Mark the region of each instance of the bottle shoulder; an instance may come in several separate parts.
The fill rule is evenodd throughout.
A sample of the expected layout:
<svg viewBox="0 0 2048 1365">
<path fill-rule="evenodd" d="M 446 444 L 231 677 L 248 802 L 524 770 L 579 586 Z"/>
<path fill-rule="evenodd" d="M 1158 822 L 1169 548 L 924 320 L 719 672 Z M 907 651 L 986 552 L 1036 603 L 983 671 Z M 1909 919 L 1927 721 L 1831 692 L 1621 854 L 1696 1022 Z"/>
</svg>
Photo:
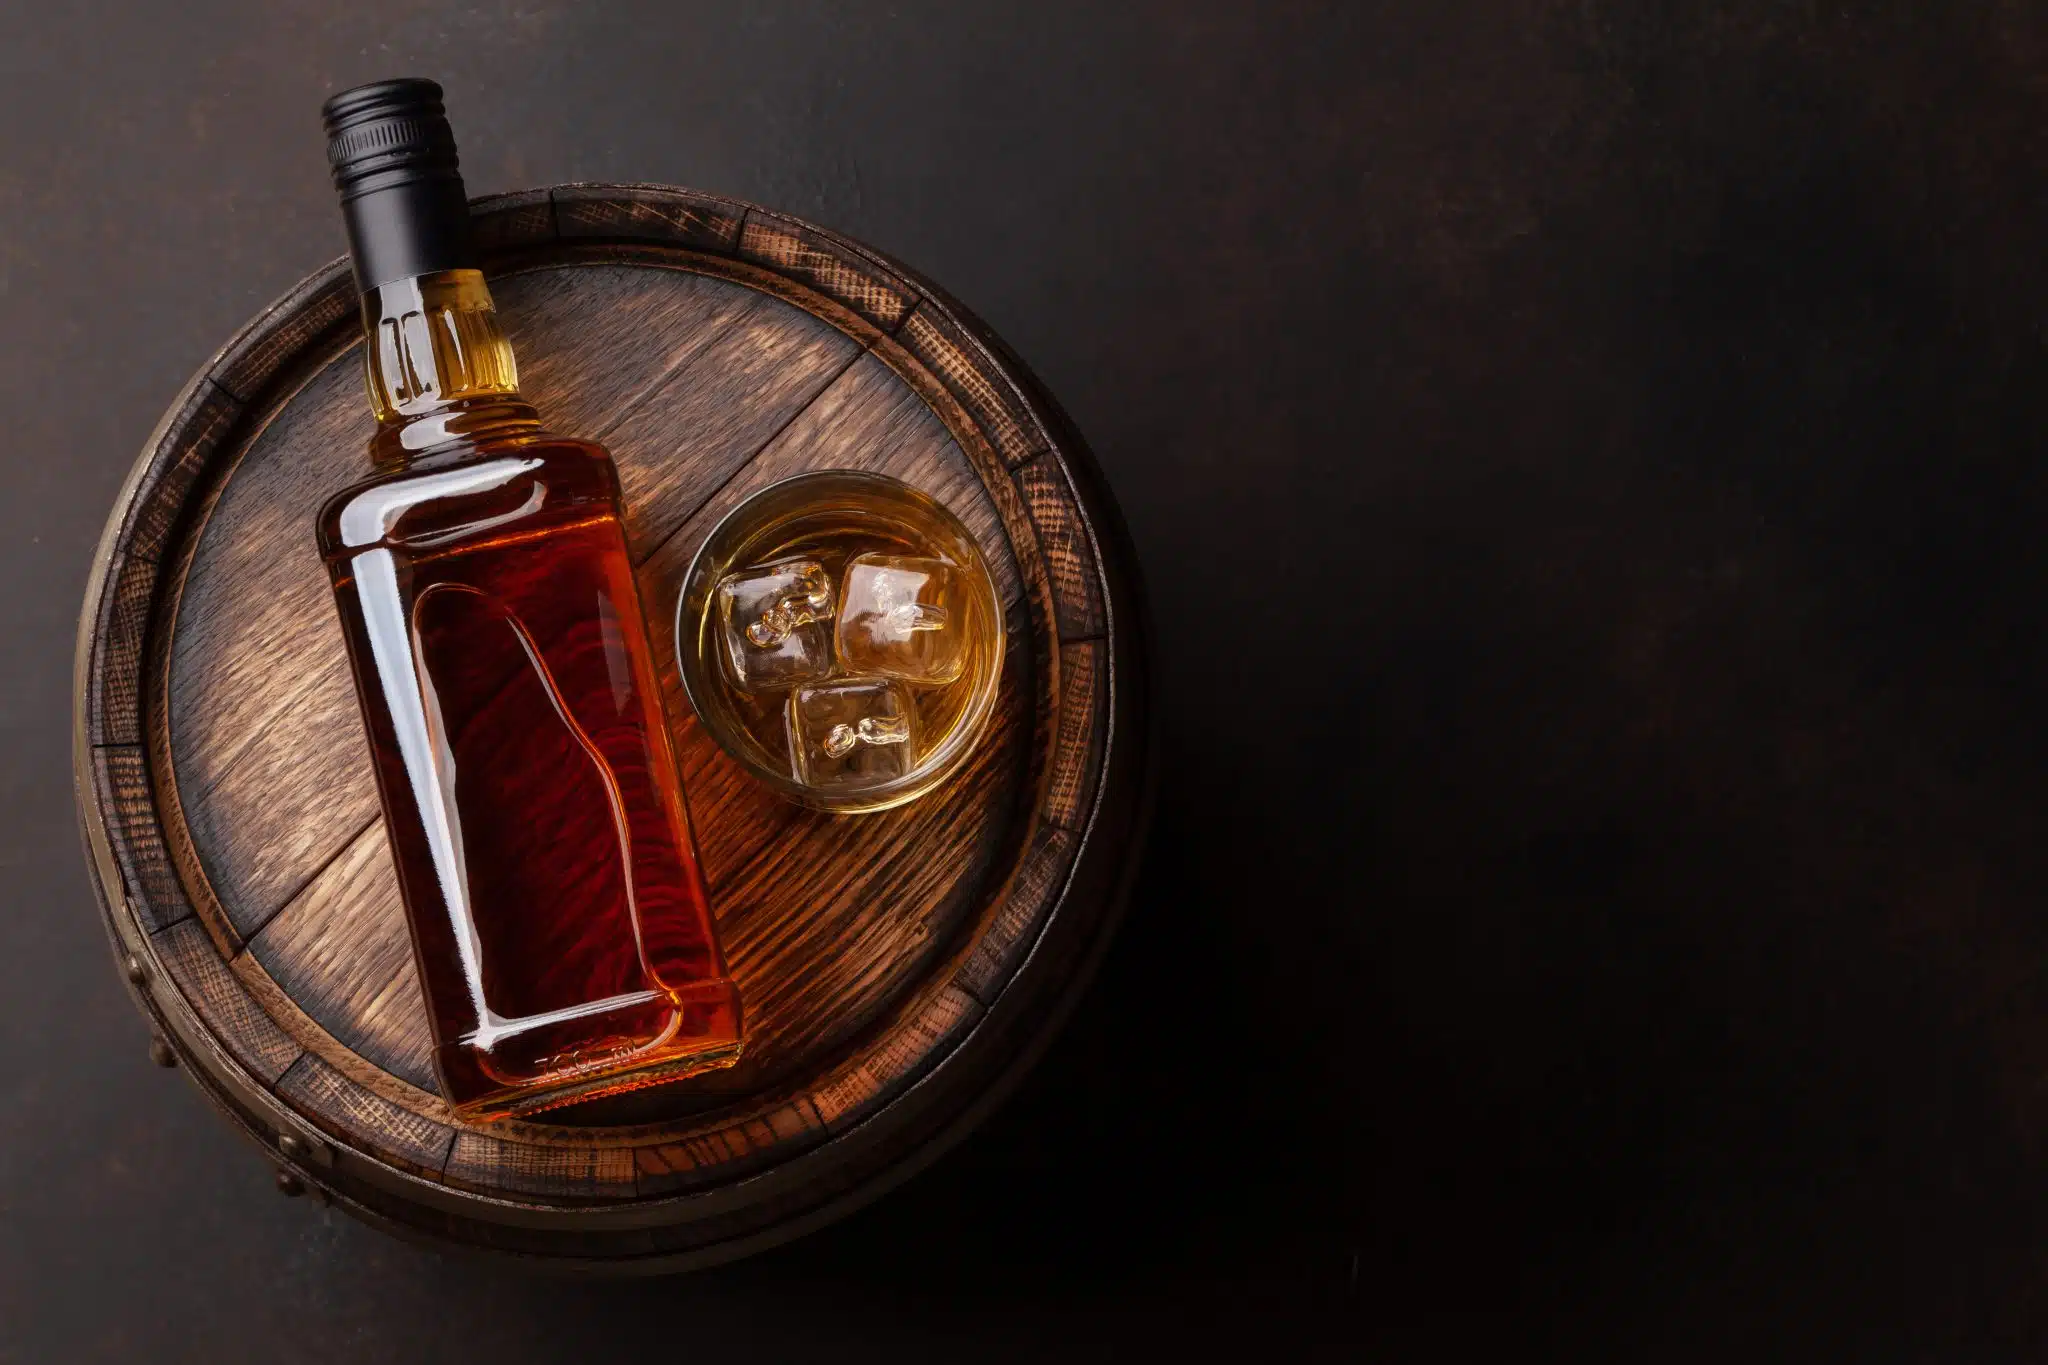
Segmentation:
<svg viewBox="0 0 2048 1365">
<path fill-rule="evenodd" d="M 417 541 L 424 537 L 445 540 L 470 526 L 503 526 L 512 521 L 554 517 L 599 503 L 617 512 L 619 484 L 609 451 L 595 442 L 536 432 L 528 436 L 472 444 L 431 455 L 400 468 L 378 472 L 331 495 L 318 512 L 316 530 L 321 550 L 328 556 L 351 553 L 374 545 Z"/>
</svg>

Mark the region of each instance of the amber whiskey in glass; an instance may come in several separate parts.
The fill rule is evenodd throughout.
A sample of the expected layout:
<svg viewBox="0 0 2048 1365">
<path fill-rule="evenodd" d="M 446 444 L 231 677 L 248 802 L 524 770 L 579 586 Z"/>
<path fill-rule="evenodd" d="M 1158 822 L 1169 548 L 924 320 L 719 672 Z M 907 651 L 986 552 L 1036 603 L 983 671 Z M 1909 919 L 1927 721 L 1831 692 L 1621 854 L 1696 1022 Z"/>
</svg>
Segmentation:
<svg viewBox="0 0 2048 1365">
<path fill-rule="evenodd" d="M 358 88 L 331 99 L 324 113 L 362 301 L 367 392 L 379 426 L 370 444 L 371 477 L 337 494 L 319 513 L 317 533 L 343 627 L 446 1096 L 466 1118 L 493 1119 L 669 1081 L 734 1062 L 742 1051 L 742 1011 L 717 943 L 625 541 L 616 468 L 601 445 L 551 435 L 519 393 L 516 366 L 467 243 L 467 209 L 437 85 L 408 79 Z"/>
</svg>

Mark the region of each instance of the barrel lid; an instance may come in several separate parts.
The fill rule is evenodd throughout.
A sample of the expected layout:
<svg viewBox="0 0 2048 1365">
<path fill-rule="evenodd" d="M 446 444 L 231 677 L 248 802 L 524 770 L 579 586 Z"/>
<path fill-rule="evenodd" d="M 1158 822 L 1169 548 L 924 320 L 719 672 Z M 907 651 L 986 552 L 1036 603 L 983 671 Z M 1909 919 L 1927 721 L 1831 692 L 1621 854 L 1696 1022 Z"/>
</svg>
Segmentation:
<svg viewBox="0 0 2048 1365">
<path fill-rule="evenodd" d="M 454 1119 L 423 1064 L 426 1030 L 329 591 L 309 525 L 325 487 L 354 478 L 345 438 L 362 427 L 356 299 L 342 262 L 311 277 L 229 344 L 173 404 L 112 515 L 81 618 L 76 745 L 82 818 L 117 960 L 169 1054 L 299 1184 L 396 1231 L 469 1246 L 605 1266 L 700 1265 L 785 1239 L 871 1197 L 956 1139 L 1038 1052 L 1101 954 L 1143 825 L 1146 754 L 1136 596 L 1120 566 L 1121 533 L 1078 439 L 1030 379 L 957 304 L 901 266 L 827 231 L 746 204 L 656 186 L 563 186 L 476 204 L 480 259 L 531 363 L 534 391 L 567 429 L 600 435 L 618 458 L 657 657 L 688 556 L 725 507 L 770 480 L 823 463 L 897 473 L 948 503 L 997 559 L 1010 634 L 1008 702 L 954 789 L 880 816 L 831 817 L 789 806 L 733 771 L 669 687 L 692 813 L 732 969 L 755 1025 L 754 1069 L 642 1093 L 669 1106 L 482 1126 Z"/>
</svg>

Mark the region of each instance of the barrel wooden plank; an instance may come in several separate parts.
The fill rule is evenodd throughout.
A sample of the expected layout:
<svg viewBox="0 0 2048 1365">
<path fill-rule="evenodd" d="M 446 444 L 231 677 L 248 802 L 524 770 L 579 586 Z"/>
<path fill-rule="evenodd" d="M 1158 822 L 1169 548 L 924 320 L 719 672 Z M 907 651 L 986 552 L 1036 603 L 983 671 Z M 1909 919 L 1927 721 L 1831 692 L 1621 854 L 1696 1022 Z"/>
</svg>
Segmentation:
<svg viewBox="0 0 2048 1365">
<path fill-rule="evenodd" d="M 340 642 L 312 534 L 312 518 L 325 495 L 348 482 L 337 461 L 362 449 L 363 426 L 349 414 L 361 382 L 344 364 L 320 371 L 269 420 L 248 447 L 214 505 L 176 595 L 176 617 L 168 676 L 168 723 L 176 751 L 178 791 L 188 807 L 200 799 L 312 682 L 311 666 L 328 657 L 328 649 L 307 649 L 308 638 L 327 630 Z"/>
<path fill-rule="evenodd" d="M 276 1093 L 329 1135 L 395 1163 L 414 1174 L 439 1180 L 455 1138 L 455 1130 L 376 1096 L 312 1053 L 305 1053 L 277 1080 Z"/>
<path fill-rule="evenodd" d="M 1088 799 L 1094 791 L 1094 727 L 1104 722 L 1107 685 L 1106 671 L 1098 664 L 1103 651 L 1095 641 L 1082 641 L 1061 647 L 1059 736 L 1049 777 L 1045 805 L 1046 818 L 1076 832 L 1085 826 Z"/>
<path fill-rule="evenodd" d="M 781 842 L 802 809 L 777 797 L 752 778 L 739 763 L 724 752 L 688 709 L 678 683 L 664 698 L 672 713 L 683 714 L 674 732 L 678 762 L 682 775 L 701 862 L 709 880 L 716 881 L 752 855 L 758 846 Z"/>
<path fill-rule="evenodd" d="M 867 248 L 777 213 L 665 187 L 566 186 L 482 204 L 476 239 L 500 257 L 493 285 L 531 395 L 558 431 L 605 441 L 618 460 L 638 570 L 703 863 L 749 1022 L 749 1051 L 735 1069 L 518 1123 L 462 1125 L 435 1091 L 426 1021 L 329 591 L 310 536 L 318 503 L 362 474 L 366 434 L 346 270 L 329 266 L 260 318 L 184 394 L 125 494 L 87 608 L 80 786 L 89 834 L 108 849 L 101 889 L 111 916 L 142 935 L 166 980 L 145 987 L 155 1009 L 191 1011 L 168 1035 L 196 1068 L 240 1075 L 208 1091 L 258 1133 L 319 1131 L 354 1157 L 315 1148 L 308 1174 L 385 1217 L 472 1245 L 580 1257 L 722 1257 L 884 1178 L 993 1082 L 1086 963 L 1110 918 L 1107 867 L 1130 854 L 1138 763 L 1127 743 L 1131 690 L 1086 482 L 1073 477 L 1071 440 L 983 330 L 934 289 Z M 781 801 L 746 777 L 693 720 L 673 672 L 672 614 L 683 569 L 718 516 L 767 482 L 816 467 L 871 469 L 905 478 L 945 502 L 977 535 L 997 579 L 1010 641 L 991 730 L 961 773 L 919 802 L 879 815 L 834 818 Z M 1113 812 L 1091 862 L 1090 819 Z M 444 1187 L 438 1203 L 415 1197 L 420 1177 Z M 221 1048 L 188 1049 L 195 1027 Z"/>
<path fill-rule="evenodd" d="M 249 940 L 247 950 L 300 1007 L 330 1034 L 369 1061 L 425 1091 L 435 1090 L 427 1015 L 413 967 L 409 934 L 398 895 L 396 876 L 382 822 L 374 819 L 264 929 Z"/>
<path fill-rule="evenodd" d="M 90 741 L 97 744 L 132 744 L 143 742 L 140 686 L 144 644 L 143 632 L 159 575 L 159 564 L 178 519 L 186 513 L 194 485 L 242 413 L 243 404 L 204 377 L 191 386 L 144 458 L 140 476 L 140 496 L 121 511 L 120 552 L 109 561 L 107 579 L 110 589 L 98 605 L 85 682 L 84 714 Z"/>
<path fill-rule="evenodd" d="M 719 281 L 705 281 L 744 294 L 752 303 L 735 324 L 713 339 L 650 401 L 619 412 L 592 435 L 610 448 L 619 464 L 629 523 L 629 539 L 636 562 L 644 562 L 709 497 L 818 397 L 862 353 L 859 343 L 787 303 Z"/>
<path fill-rule="evenodd" d="M 731 251 L 737 243 L 745 207 L 727 200 L 661 186 L 568 186 L 556 187 L 551 193 L 557 227 L 562 237 L 660 241 L 716 251 Z"/>
<path fill-rule="evenodd" d="M 552 430 L 597 440 L 735 326 L 758 319 L 762 297 L 723 280 L 671 271 L 653 288 L 640 266 L 609 265 L 574 269 L 537 269 L 494 281 L 492 289 L 502 323 L 518 360 L 522 390 L 539 405 Z M 374 426 L 360 411 L 365 440 Z M 367 472 L 366 466 L 351 472 L 356 478 Z"/>
<path fill-rule="evenodd" d="M 160 560 L 189 493 L 242 414 L 243 402 L 219 383 L 211 380 L 192 389 L 179 411 L 172 416 L 165 439 L 152 455 L 151 496 L 137 507 L 135 521 L 124 538 L 124 551 L 131 559 Z"/>
<path fill-rule="evenodd" d="M 143 752 L 138 746 L 121 745 L 96 747 L 92 752 L 92 781 L 97 806 L 115 834 L 114 852 L 123 886 L 124 906 L 146 930 L 157 930 L 191 917 L 193 908 L 168 856 L 153 801 Z"/>
<path fill-rule="evenodd" d="M 489 196 L 475 202 L 472 213 L 472 244 L 478 252 L 491 255 L 514 252 L 557 241 L 560 235 L 552 192 L 544 188 Z"/>
<path fill-rule="evenodd" d="M 898 340 L 932 371 L 973 416 L 1005 463 L 1013 468 L 1047 449 L 1047 438 L 1030 416 L 1026 404 L 1012 386 L 993 373 L 984 350 L 929 302 L 920 305 L 898 332 Z"/>
<path fill-rule="evenodd" d="M 830 236 L 779 215 L 750 210 L 742 226 L 738 246 L 740 256 L 812 286 L 889 332 L 899 328 L 919 301 L 918 293 L 904 278 L 872 258 L 849 249 Z"/>
<path fill-rule="evenodd" d="M 112 586 L 102 604 L 96 627 L 95 648 L 87 682 L 86 703 L 94 743 L 138 745 L 143 741 L 139 703 L 143 642 L 158 567 L 151 561 L 134 555 L 122 555 L 110 563 Z"/>
<path fill-rule="evenodd" d="M 1014 478 L 1036 530 L 1038 547 L 1053 588 L 1058 633 L 1062 641 L 1096 638 L 1104 632 L 1107 624 L 1101 601 L 1096 552 L 1080 512 L 1070 479 L 1057 463 L 1040 456 L 1016 469 Z"/>
<path fill-rule="evenodd" d="M 352 275 L 345 262 L 335 262 L 277 301 L 248 332 L 231 342 L 208 374 L 208 382 L 244 407 L 270 396 L 280 376 L 303 365 L 307 356 L 328 349 L 331 342 L 353 340 L 359 304 Z"/>
<path fill-rule="evenodd" d="M 160 563 L 177 521 L 188 513 L 194 486 L 241 414 L 243 405 L 204 376 L 191 385 L 140 463 L 136 498 L 117 512 L 120 551 L 109 558 L 106 575 L 108 590 L 96 605 L 83 704 L 88 737 L 95 744 L 142 743 L 142 699 L 140 689 L 144 644 L 143 632 L 159 576 Z"/>
<path fill-rule="evenodd" d="M 480 1131 L 459 1130 L 443 1171 L 449 1183 L 501 1195 L 536 1195 L 575 1199 L 629 1199 L 637 1193 L 634 1151 L 625 1147 L 539 1146 L 501 1138 Z"/>
<path fill-rule="evenodd" d="M 634 1148 L 638 1192 L 645 1197 L 672 1194 L 713 1181 L 725 1181 L 786 1159 L 824 1140 L 828 1133 L 810 1098 L 802 1097 L 793 1102 L 698 1135 Z"/>
<path fill-rule="evenodd" d="M 982 1012 L 982 1006 L 969 992 L 950 984 L 870 1050 L 829 1077 L 816 1091 L 813 1100 L 828 1131 L 840 1131 L 858 1122 L 939 1062 Z"/>
<path fill-rule="evenodd" d="M 187 919 L 157 933 L 152 939 L 153 951 L 190 1006 L 251 1074 L 266 1082 L 273 1082 L 298 1060 L 303 1050 L 259 1008 L 238 983 L 197 920 Z"/>
<path fill-rule="evenodd" d="M 1028 952 L 1044 917 L 1061 889 L 1061 879 L 1071 864 L 1074 836 L 1057 826 L 1043 825 L 1037 830 L 1034 842 L 1023 860 L 1008 891 L 997 907 L 991 923 L 976 939 L 954 978 L 954 983 L 974 995 L 983 1006 L 991 1005 L 1023 955 Z"/>
<path fill-rule="evenodd" d="M 211 786 L 183 797 L 186 820 L 198 855 L 225 915 L 242 943 L 257 933 L 339 853 L 347 839 L 377 817 L 378 803 L 373 777 L 361 759 L 368 746 L 347 669 L 339 624 L 330 607 L 327 620 L 308 624 L 299 641 L 300 696 L 290 709 L 271 719 L 264 733 L 243 746 L 239 757 Z M 182 756 L 175 763 L 183 776 Z"/>
</svg>

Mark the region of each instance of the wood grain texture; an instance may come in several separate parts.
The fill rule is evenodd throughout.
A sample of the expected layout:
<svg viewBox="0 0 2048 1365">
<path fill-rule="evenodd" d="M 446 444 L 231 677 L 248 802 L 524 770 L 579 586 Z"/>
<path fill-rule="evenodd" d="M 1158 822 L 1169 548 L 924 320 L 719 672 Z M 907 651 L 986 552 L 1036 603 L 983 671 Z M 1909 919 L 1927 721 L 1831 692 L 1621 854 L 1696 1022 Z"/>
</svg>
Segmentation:
<svg viewBox="0 0 2048 1365">
<path fill-rule="evenodd" d="M 738 246 L 740 256 L 812 287 L 890 332 L 900 327 L 918 301 L 918 293 L 903 277 L 881 265 L 878 261 L 796 221 L 753 209 L 743 223 Z"/>
<path fill-rule="evenodd" d="M 1016 871 L 1014 880 L 997 907 L 991 923 L 976 938 L 969 954 L 954 976 L 954 983 L 974 995 L 983 1006 L 990 1005 L 1014 972 L 1023 955 L 1028 952 L 1061 887 L 1061 879 L 1071 865 L 1074 835 L 1056 826 L 1042 825 Z"/>
<path fill-rule="evenodd" d="M 1094 770 L 1100 751 L 1095 729 L 1106 722 L 1107 673 L 1101 663 L 1104 652 L 1097 642 L 1084 641 L 1063 646 L 1060 652 L 1058 734 L 1052 752 L 1045 803 L 1045 818 L 1073 832 L 1083 829 L 1089 812 L 1088 803 L 1095 791 Z"/>
<path fill-rule="evenodd" d="M 427 1092 L 435 1089 L 427 1015 L 412 963 L 411 943 L 398 894 L 396 875 L 381 819 L 372 820 L 262 931 L 250 939 L 247 949 L 284 991 L 323 1028 L 365 1059 Z"/>
<path fill-rule="evenodd" d="M 634 1151 L 626 1147 L 542 1146 L 507 1140 L 483 1132 L 464 1130 L 457 1132 L 444 1171 L 448 1183 L 498 1195 L 529 1195 L 568 1199 L 632 1199 L 637 1193 Z"/>
<path fill-rule="evenodd" d="M 288 293 L 226 347 L 210 373 L 210 383 L 242 405 L 256 401 L 289 368 L 299 363 L 304 354 L 324 339 L 350 333 L 356 325 L 358 298 L 346 262 L 337 262 Z"/>
<path fill-rule="evenodd" d="M 256 420 L 261 425 L 239 453 L 198 537 L 176 597 L 167 685 L 168 723 L 179 762 L 177 781 L 188 812 L 192 812 L 251 747 L 262 743 L 273 720 L 300 699 L 342 647 L 310 527 L 320 503 L 358 471 L 363 425 L 347 411 L 361 382 L 346 364 L 329 365 Z"/>
<path fill-rule="evenodd" d="M 1037 533 L 1037 545 L 1052 584 L 1059 638 L 1063 641 L 1096 638 L 1106 630 L 1096 553 L 1070 480 L 1056 461 L 1041 456 L 1016 469 L 1014 479 Z"/>
<path fill-rule="evenodd" d="M 104 593 L 97 607 L 83 705 L 88 738 L 95 744 L 141 743 L 144 709 L 140 686 L 145 627 L 159 578 L 158 563 L 175 526 L 188 512 L 193 486 L 241 413 L 241 404 L 204 376 L 191 385 L 142 459 L 134 496 L 117 513 L 119 552 L 108 561 Z"/>
<path fill-rule="evenodd" d="M 522 390 L 540 407 L 552 430 L 598 440 L 757 304 L 758 296 L 726 281 L 685 272 L 593 263 L 589 265 L 528 269 L 491 282 L 499 316 L 517 356 Z M 373 428 L 357 414 L 366 435 Z M 349 477 L 362 477 L 360 464 Z"/>
<path fill-rule="evenodd" d="M 670 1142 L 634 1148 L 638 1192 L 643 1196 L 658 1196 L 735 1178 L 782 1160 L 824 1140 L 828 1132 L 812 1101 L 806 1095 L 791 1103 L 710 1131 Z"/>
<path fill-rule="evenodd" d="M 125 894 L 125 908 L 147 930 L 157 930 L 191 917 L 192 907 L 168 855 L 153 800 L 143 751 L 137 746 L 104 746 L 92 750 L 94 807 L 108 826 Z"/>
<path fill-rule="evenodd" d="M 326 1133 L 419 1175 L 439 1179 L 456 1136 L 453 1129 L 394 1104 L 359 1085 L 315 1055 L 306 1052 L 277 1081 L 276 1094 Z"/>
<path fill-rule="evenodd" d="M 731 201 L 668 187 L 574 185 L 555 188 L 551 193 L 558 228 L 563 238 L 596 238 L 638 242 L 655 241 L 705 250 L 731 251 L 737 243 L 745 207 Z"/>
<path fill-rule="evenodd" d="M 183 785 L 184 749 L 178 748 L 177 762 L 188 828 L 199 858 L 225 914 L 242 941 L 256 934 L 338 854 L 341 840 L 376 817 L 379 808 L 373 778 L 360 759 L 367 746 L 346 665 L 332 657 L 343 649 L 338 624 L 330 620 L 307 632 L 299 644 L 303 689 L 290 710 L 250 741 L 216 784 L 195 791 Z"/>
<path fill-rule="evenodd" d="M 477 251 L 489 254 L 508 253 L 555 241 L 560 237 L 552 192 L 542 189 L 490 196 L 476 202 L 472 209 L 472 242 Z"/>
<path fill-rule="evenodd" d="M 158 568 L 151 560 L 123 553 L 109 562 L 109 587 L 100 604 L 86 686 L 87 725 L 92 742 L 99 744 L 140 745 L 143 725 L 140 686 L 144 637 Z"/>
<path fill-rule="evenodd" d="M 105 830 L 122 878 L 109 909 L 149 932 L 181 994 L 256 1088 L 238 1090 L 326 1133 L 369 1162 L 320 1172 L 380 1215 L 475 1244 L 585 1255 L 706 1255 L 877 1180 L 1004 1065 L 996 1051 L 956 1067 L 958 1094 L 898 1110 L 897 1099 L 969 1041 L 1059 910 L 1103 768 L 1110 699 L 1103 585 L 1074 485 L 1026 387 L 949 307 L 873 252 L 809 225 L 724 200 L 658 187 L 564 186 L 480 204 L 477 239 L 503 260 L 492 287 L 521 361 L 522 385 L 558 430 L 606 442 L 618 462 L 639 578 L 722 941 L 748 1011 L 749 1051 L 735 1069 L 529 1121 L 481 1128 L 454 1123 L 436 1090 L 426 1021 L 339 632 L 310 529 L 320 503 L 367 472 L 352 294 L 337 266 L 310 278 L 236 338 L 168 420 L 122 507 L 93 621 L 80 713 L 96 747 L 82 778 L 87 818 Z M 948 785 L 903 809 L 835 818 L 781 801 L 746 777 L 693 720 L 673 668 L 673 608 L 684 567 L 719 516 L 766 483 L 825 466 L 893 473 L 939 498 L 974 532 L 996 578 L 1011 636 L 997 706 L 985 739 Z M 639 1199 L 725 1188 L 746 1177 L 758 1196 L 626 1225 L 578 1223 Z M 430 1213 L 380 1170 L 527 1206 L 515 1228 L 486 1201 Z M 902 1132 L 820 1161 L 838 1135 Z M 1107 918 L 1101 901 L 1076 912 L 1075 943 Z M 1030 988 L 1047 1000 L 1069 985 L 1050 976 Z M 531 1223 L 554 1206 L 569 1223 Z"/>
<path fill-rule="evenodd" d="M 1049 441 L 1016 391 L 995 372 L 985 351 L 932 305 L 923 303 L 898 332 L 897 339 L 932 371 L 969 412 L 1007 465 L 1014 467 L 1046 450 Z"/>
<path fill-rule="evenodd" d="M 828 1131 L 839 1131 L 856 1123 L 939 1062 L 983 1010 L 979 1002 L 965 990 L 950 984 L 903 1024 L 819 1085 L 812 1099 Z"/>
<path fill-rule="evenodd" d="M 619 465 L 628 512 L 629 541 L 635 561 L 645 563 L 710 498 L 813 402 L 862 352 L 857 342 L 807 314 L 776 299 L 716 279 L 684 276 L 739 298 L 723 327 L 704 327 L 702 344 L 657 393 L 612 415 L 593 436 L 608 445 Z"/>
<path fill-rule="evenodd" d="M 173 414 L 153 454 L 146 478 L 146 495 L 138 499 L 133 508 L 133 521 L 123 538 L 124 553 L 132 560 L 160 559 L 178 520 L 184 515 L 193 486 L 241 416 L 243 404 L 217 382 L 211 379 L 194 387 L 180 408 Z"/>
<path fill-rule="evenodd" d="M 210 938 L 195 920 L 187 920 L 154 934 L 151 945 L 170 978 L 209 1029 L 251 1074 L 266 1082 L 273 1082 L 300 1057 L 302 1049 L 256 1005 L 218 954 Z"/>
</svg>

